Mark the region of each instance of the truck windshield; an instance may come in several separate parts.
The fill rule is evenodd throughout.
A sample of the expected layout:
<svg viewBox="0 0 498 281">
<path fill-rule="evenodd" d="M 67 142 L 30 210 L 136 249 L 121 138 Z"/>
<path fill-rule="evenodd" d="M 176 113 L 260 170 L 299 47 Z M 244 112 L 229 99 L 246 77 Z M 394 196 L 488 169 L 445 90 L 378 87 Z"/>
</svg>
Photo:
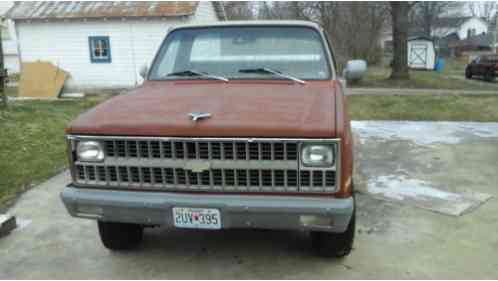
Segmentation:
<svg viewBox="0 0 498 281">
<path fill-rule="evenodd" d="M 321 35 L 314 29 L 306 27 L 282 26 L 275 27 L 267 26 L 235 26 L 231 27 L 216 27 L 179 29 L 169 34 L 159 51 L 150 72 L 149 79 L 154 80 L 185 79 L 209 79 L 208 75 L 230 79 L 285 79 L 286 76 L 278 75 L 273 75 L 260 71 L 243 71 L 249 69 L 272 69 L 281 74 L 301 79 L 312 80 L 321 80 L 330 79 L 331 72 Z M 173 73 L 198 72 L 206 75 L 172 75 Z"/>
</svg>

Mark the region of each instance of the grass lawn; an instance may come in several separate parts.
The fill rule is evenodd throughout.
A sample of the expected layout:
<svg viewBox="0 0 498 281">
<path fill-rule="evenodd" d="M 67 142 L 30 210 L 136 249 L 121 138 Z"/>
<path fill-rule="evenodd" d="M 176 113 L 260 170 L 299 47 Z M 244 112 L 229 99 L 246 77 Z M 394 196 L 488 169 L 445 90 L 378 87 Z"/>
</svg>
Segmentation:
<svg viewBox="0 0 498 281">
<path fill-rule="evenodd" d="M 359 95 L 357 96 L 348 96 L 348 101 L 350 116 L 352 120 L 403 120 L 426 121 L 468 121 L 491 122 L 498 122 L 498 96 L 482 95 L 460 95 L 438 96 L 429 95 L 425 96 L 375 96 Z"/>
<path fill-rule="evenodd" d="M 351 87 L 364 87 L 387 88 L 399 88 L 422 89 L 439 89 L 472 90 L 494 90 L 498 91 L 498 82 L 486 82 L 479 80 L 464 80 L 464 66 L 460 63 L 456 63 L 450 61 L 444 71 L 440 73 L 433 71 L 410 71 L 411 79 L 404 81 L 393 81 L 388 79 L 392 70 L 387 67 L 378 67 L 374 66 L 368 68 L 366 76 L 362 80 L 351 85 Z"/>
<path fill-rule="evenodd" d="M 445 60 L 445 66 L 443 70 L 443 73 L 447 75 L 458 75 L 463 76 L 467 63 L 464 59 L 449 59 Z"/>
<path fill-rule="evenodd" d="M 14 198 L 17 193 L 46 179 L 64 167 L 66 163 L 64 132 L 66 125 L 80 113 L 102 101 L 106 97 L 94 96 L 80 100 L 32 101 L 22 101 L 10 102 L 7 110 L 0 109 L 0 206 L 10 199 Z"/>
<path fill-rule="evenodd" d="M 17 95 L 17 87 L 5 87 L 5 93 L 6 93 L 8 97 L 16 97 Z"/>
</svg>

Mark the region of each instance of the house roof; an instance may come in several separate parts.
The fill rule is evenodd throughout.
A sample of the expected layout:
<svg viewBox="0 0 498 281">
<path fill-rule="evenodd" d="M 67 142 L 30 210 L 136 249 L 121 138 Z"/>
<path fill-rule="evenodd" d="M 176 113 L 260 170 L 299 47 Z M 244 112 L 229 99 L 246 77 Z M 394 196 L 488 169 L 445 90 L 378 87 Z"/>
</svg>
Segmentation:
<svg viewBox="0 0 498 281">
<path fill-rule="evenodd" d="M 458 27 L 467 21 L 473 18 L 477 18 L 477 17 L 468 16 L 466 17 L 445 17 L 437 18 L 435 21 L 434 25 L 435 27 L 444 28 L 454 28 Z M 479 19 L 484 21 L 484 19 L 480 18 L 477 19 Z"/>
<path fill-rule="evenodd" d="M 409 37 L 407 41 L 409 41 L 420 40 L 433 42 L 433 39 L 431 37 L 420 35 L 416 35 L 418 36 L 413 36 Z"/>
<path fill-rule="evenodd" d="M 167 2 L 157 1 L 141 2 L 133 1 L 123 2 L 91 1 L 87 2 L 79 1 L 62 1 L 32 2 L 16 2 L 14 6 L 6 13 L 6 17 L 16 20 L 55 19 L 97 18 L 112 18 L 135 17 L 167 17 L 190 16 L 195 14 L 199 1 L 177 1 Z M 213 1 L 213 5 L 219 19 L 222 20 L 226 19 L 225 11 L 221 2 Z"/>
<path fill-rule="evenodd" d="M 488 34 L 480 34 L 478 35 L 472 36 L 466 39 L 454 42 L 452 42 L 450 47 L 460 47 L 464 46 L 481 47 L 491 47 L 493 43 L 492 44 L 492 39 L 490 35 Z"/>
</svg>

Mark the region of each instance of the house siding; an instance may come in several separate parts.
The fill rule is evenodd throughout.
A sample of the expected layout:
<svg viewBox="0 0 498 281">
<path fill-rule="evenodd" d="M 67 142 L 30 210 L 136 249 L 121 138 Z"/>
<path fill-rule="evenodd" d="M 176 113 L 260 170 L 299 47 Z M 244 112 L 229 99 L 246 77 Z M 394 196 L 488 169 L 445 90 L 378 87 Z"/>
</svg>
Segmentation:
<svg viewBox="0 0 498 281">
<path fill-rule="evenodd" d="M 139 71 L 143 64 L 150 63 L 168 31 L 172 27 L 179 24 L 212 21 L 218 20 L 212 4 L 208 2 L 201 2 L 198 6 L 196 13 L 192 16 L 160 18 L 110 19 L 100 19 L 88 20 L 76 19 L 72 20 L 28 21 L 20 20 L 16 21 L 21 62 L 48 61 L 68 72 L 70 76 L 65 85 L 65 90 L 112 89 L 128 88 L 136 86 L 142 82 Z M 108 36 L 110 41 L 112 63 L 92 63 L 89 48 L 89 36 Z"/>
<path fill-rule="evenodd" d="M 39 60 L 48 61 L 68 72 L 70 76 L 65 85 L 67 89 L 116 88 L 127 88 L 135 86 L 140 82 L 138 78 L 138 70 L 140 66 L 150 60 L 170 27 L 181 22 L 177 20 L 127 20 L 65 21 L 43 22 L 36 23 L 18 22 L 18 27 L 21 62 L 31 62 Z M 89 36 L 109 36 L 111 49 L 112 63 L 91 63 L 88 41 Z"/>
<path fill-rule="evenodd" d="M 447 27 L 435 27 L 432 32 L 432 36 L 441 37 L 447 36 L 452 33 L 457 33 L 460 39 L 467 39 L 467 33 L 468 29 L 476 29 L 476 35 L 488 32 L 488 27 L 486 23 L 482 19 L 476 18 L 471 18 L 463 23 L 459 26 Z"/>
<path fill-rule="evenodd" d="M 467 38 L 467 31 L 470 29 L 474 29 L 476 30 L 475 35 L 478 35 L 484 33 L 488 33 L 488 26 L 486 22 L 480 19 L 472 18 L 461 25 L 458 30 L 458 34 L 461 39 L 463 39 Z"/>
</svg>

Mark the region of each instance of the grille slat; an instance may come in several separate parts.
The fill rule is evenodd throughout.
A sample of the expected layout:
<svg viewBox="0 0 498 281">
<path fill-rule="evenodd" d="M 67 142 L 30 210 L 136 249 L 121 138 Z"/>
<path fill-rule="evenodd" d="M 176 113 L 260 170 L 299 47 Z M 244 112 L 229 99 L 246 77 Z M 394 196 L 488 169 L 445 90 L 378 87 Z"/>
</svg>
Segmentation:
<svg viewBox="0 0 498 281">
<path fill-rule="evenodd" d="M 172 143 L 168 141 L 166 142 L 162 142 L 162 147 L 163 151 L 162 156 L 164 158 L 173 158 L 172 147 Z"/>
<path fill-rule="evenodd" d="M 161 147 L 160 142 L 156 141 L 151 141 L 153 142 L 149 142 L 149 150 L 151 154 L 152 158 L 161 158 L 162 156 Z"/>
<path fill-rule="evenodd" d="M 235 145 L 236 151 L 236 156 L 237 160 L 246 160 L 246 143 L 241 142 L 237 142 Z"/>
<path fill-rule="evenodd" d="M 249 143 L 249 159 L 252 160 L 258 160 L 259 158 L 259 144 L 257 143 Z"/>
<path fill-rule="evenodd" d="M 298 141 L 286 140 L 280 142 L 269 140 L 236 139 L 232 140 L 222 139 L 217 140 L 203 139 L 131 139 L 118 138 L 110 140 L 106 139 L 101 142 L 105 151 L 106 159 L 106 164 L 75 162 L 74 173 L 77 183 L 84 184 L 135 189 L 178 190 L 197 190 L 231 192 L 237 191 L 258 192 L 328 192 L 335 191 L 336 180 L 336 166 L 329 169 L 299 168 Z M 199 173 L 184 169 L 185 161 L 209 161 L 210 165 L 217 164 Z"/>
<path fill-rule="evenodd" d="M 118 184 L 120 183 L 118 177 L 117 172 L 117 168 L 112 166 L 110 167 L 108 167 L 109 179 L 110 182 L 118 182 Z"/>
</svg>

